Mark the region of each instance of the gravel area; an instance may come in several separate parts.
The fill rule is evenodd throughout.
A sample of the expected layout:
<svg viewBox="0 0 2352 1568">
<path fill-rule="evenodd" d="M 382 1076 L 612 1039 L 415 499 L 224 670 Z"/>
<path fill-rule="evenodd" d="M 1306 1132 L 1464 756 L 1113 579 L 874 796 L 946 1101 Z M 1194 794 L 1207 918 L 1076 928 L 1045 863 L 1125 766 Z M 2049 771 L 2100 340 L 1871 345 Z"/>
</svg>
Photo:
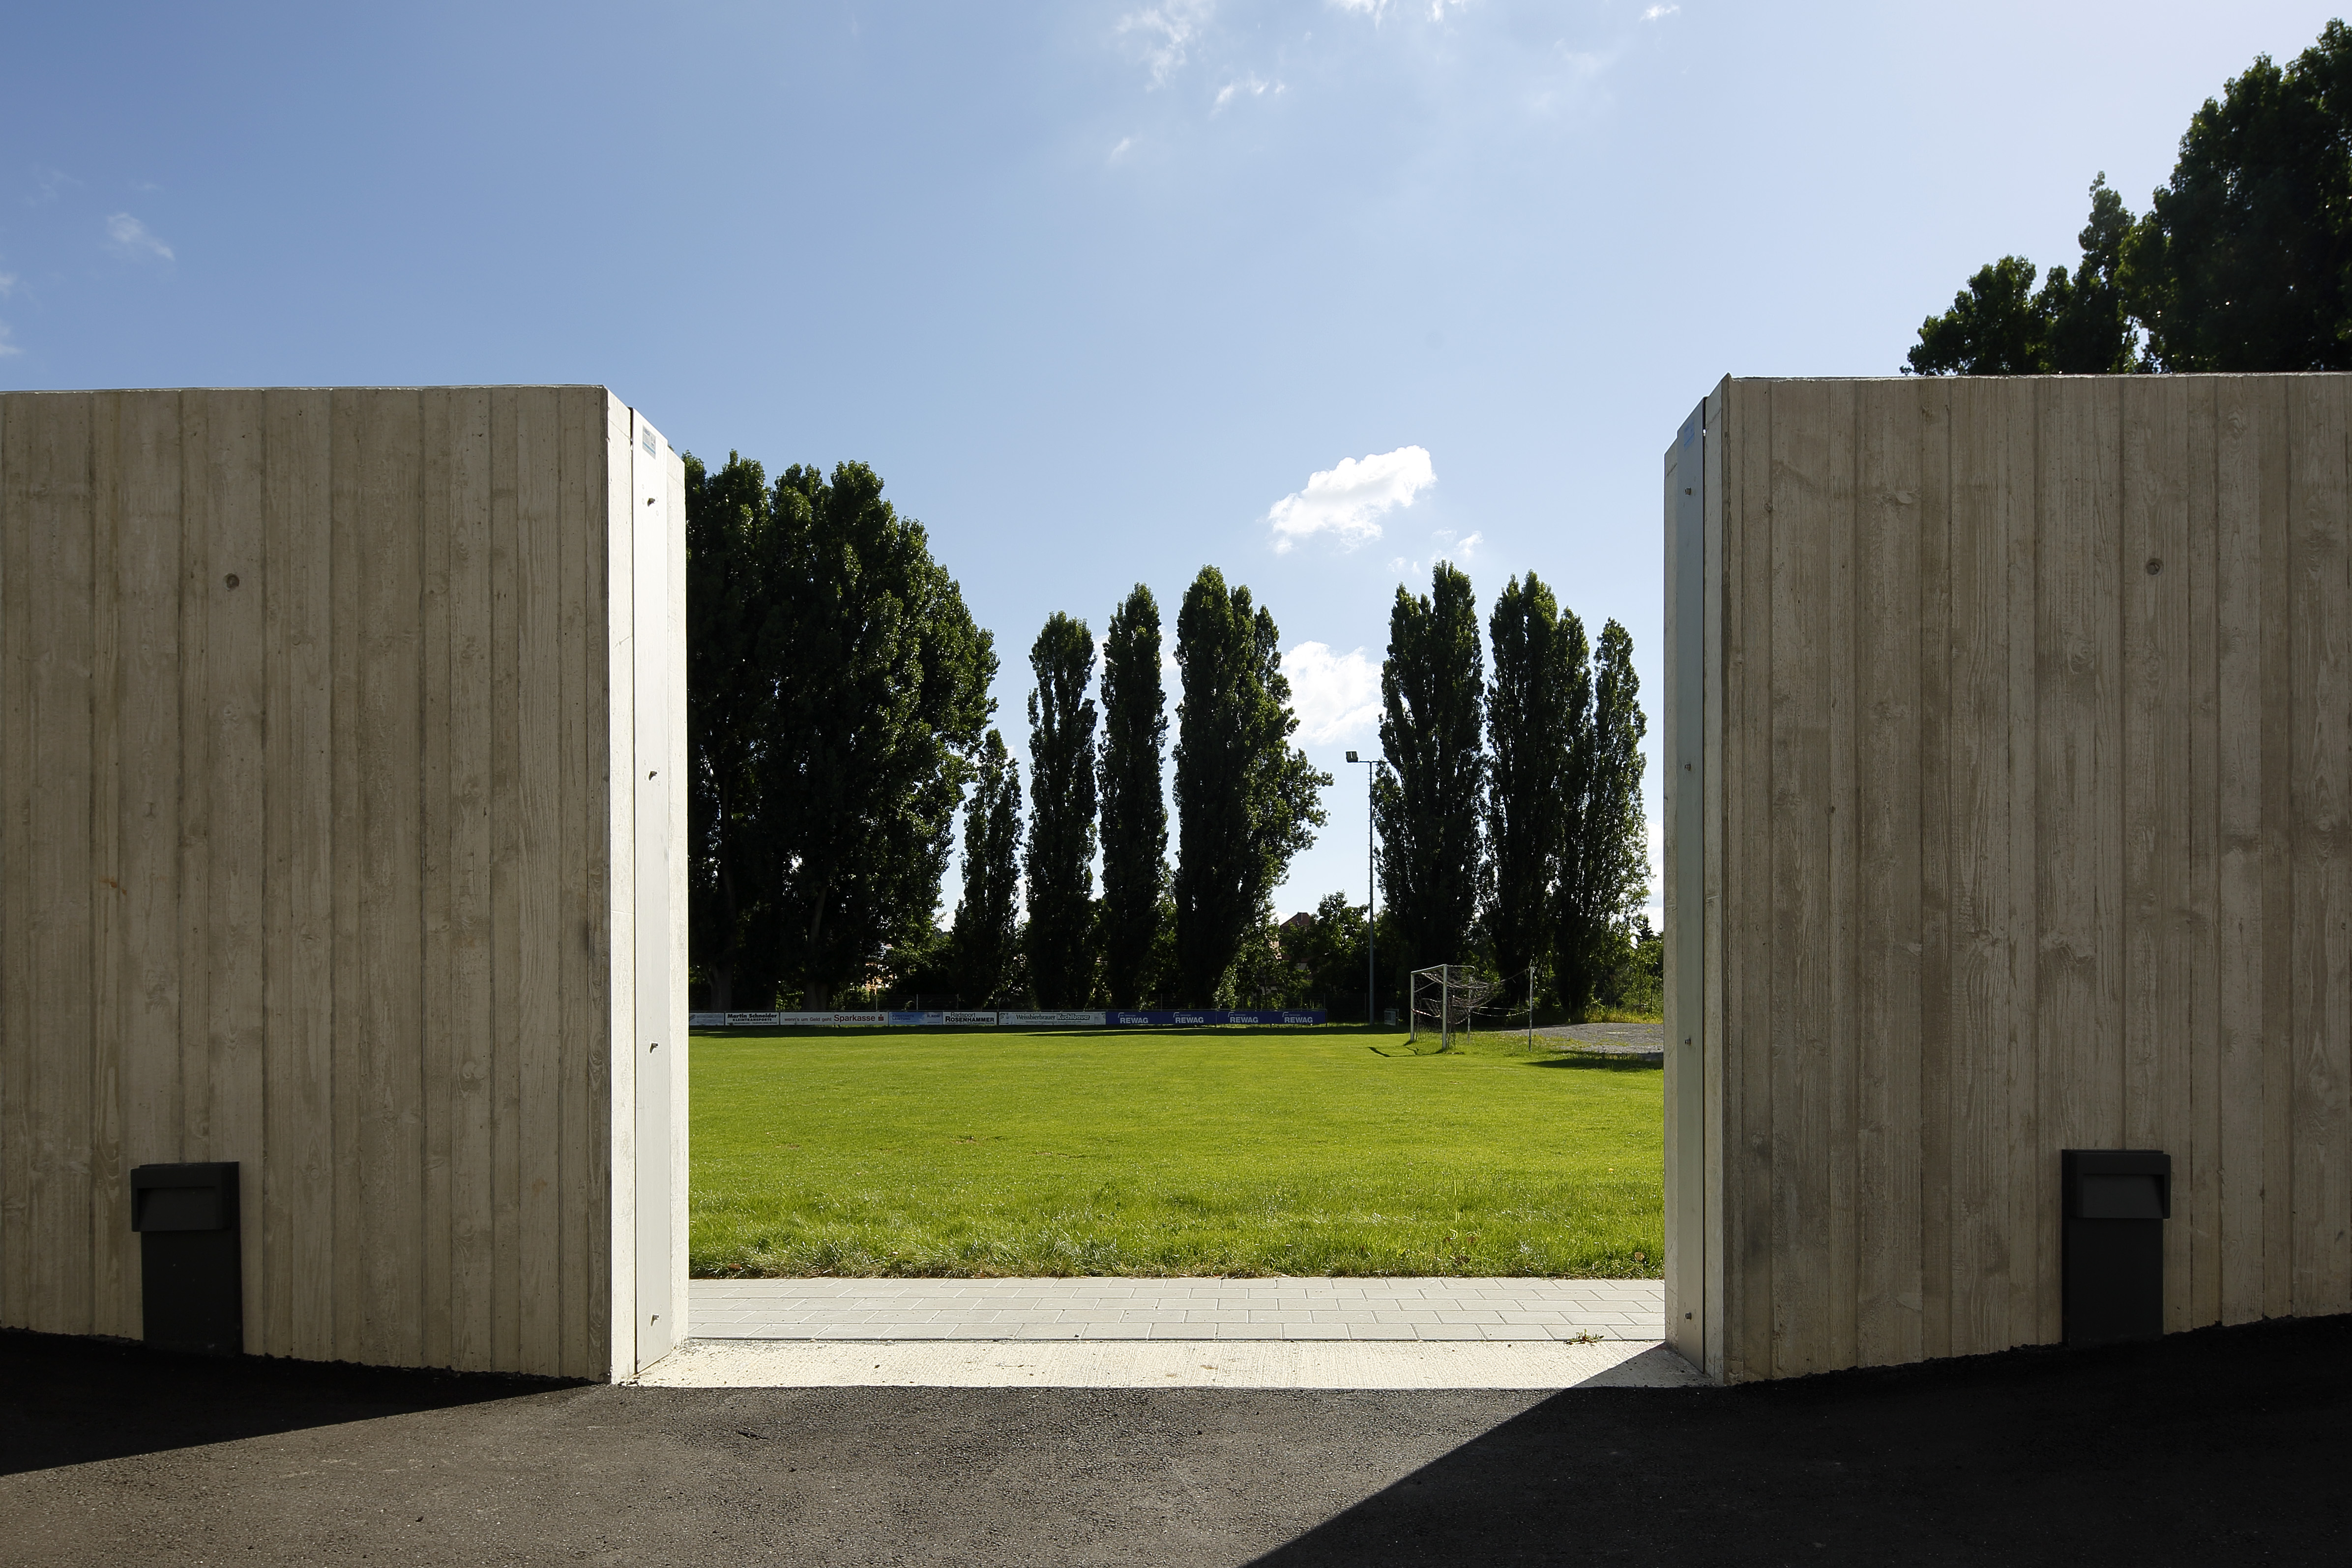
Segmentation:
<svg viewBox="0 0 2352 1568">
<path fill-rule="evenodd" d="M 1538 1039 L 1548 1039 L 1560 1048 L 1574 1049 L 1596 1054 L 1633 1058 L 1662 1064 L 1665 1041 L 1663 1022 L 1601 1023 L 1538 1027 L 1534 1032 Z"/>
</svg>

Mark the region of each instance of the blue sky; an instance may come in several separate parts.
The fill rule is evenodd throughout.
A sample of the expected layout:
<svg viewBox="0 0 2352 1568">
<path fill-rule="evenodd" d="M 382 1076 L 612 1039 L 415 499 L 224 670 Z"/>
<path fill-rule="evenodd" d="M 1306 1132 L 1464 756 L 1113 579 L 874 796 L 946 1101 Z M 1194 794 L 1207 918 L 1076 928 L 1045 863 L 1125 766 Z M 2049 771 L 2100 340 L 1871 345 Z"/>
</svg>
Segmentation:
<svg viewBox="0 0 2352 1568">
<path fill-rule="evenodd" d="M 1363 780 L 1339 755 L 1373 745 L 1370 690 L 1394 589 L 1455 558 L 1489 604 L 1507 574 L 1535 569 L 1594 627 L 1613 616 L 1633 635 L 1654 725 L 1661 589 L 1659 458 L 1682 417 L 1720 374 L 1884 374 L 1972 268 L 2008 250 L 2067 264 L 2097 171 L 2140 211 L 2195 107 L 2260 52 L 2291 57 L 2331 15 L 2314 4 L 1809 5 L 1441 0 L 1076 0 L 1027 5 L 100 5 L 26 7 L 0 53 L 0 384 L 13 386 L 604 382 L 698 455 L 875 465 L 901 510 L 920 518 L 1005 657 L 999 720 L 1020 752 L 1029 640 L 1056 608 L 1102 624 L 1137 580 L 1169 606 L 1204 562 L 1253 586 L 1294 650 L 1308 752 L 1337 773 L 1329 826 L 1279 898 L 1284 912 L 1363 883 Z"/>
</svg>

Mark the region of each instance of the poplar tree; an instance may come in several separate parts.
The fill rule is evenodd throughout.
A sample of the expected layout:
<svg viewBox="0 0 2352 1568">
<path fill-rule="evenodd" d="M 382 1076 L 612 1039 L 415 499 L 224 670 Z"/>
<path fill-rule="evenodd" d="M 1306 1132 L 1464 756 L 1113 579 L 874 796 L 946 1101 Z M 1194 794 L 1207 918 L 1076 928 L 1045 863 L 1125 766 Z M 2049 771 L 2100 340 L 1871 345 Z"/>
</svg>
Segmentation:
<svg viewBox="0 0 2352 1568">
<path fill-rule="evenodd" d="M 1530 572 L 1523 582 L 1514 577 L 1498 597 L 1488 625 L 1494 661 L 1487 702 L 1490 777 L 1486 818 L 1492 877 L 1486 924 L 1499 973 L 1507 988 L 1549 955 L 1553 925 L 1553 892 L 1562 861 L 1569 802 L 1580 793 L 1591 721 L 1591 680 L 1587 637 L 1577 616 L 1559 609 L 1551 589 Z"/>
<path fill-rule="evenodd" d="M 1092 863 L 1096 847 L 1095 703 L 1085 694 L 1092 675 L 1095 642 L 1087 625 L 1058 611 L 1048 619 L 1032 647 L 1031 662 L 1037 684 L 1027 700 L 1031 758 L 1031 808 L 1026 863 L 1028 970 L 1041 1007 L 1060 1009 L 1084 1006 L 1094 990 Z"/>
<path fill-rule="evenodd" d="M 1162 790 L 1162 758 L 1168 726 L 1161 671 L 1161 626 L 1156 601 L 1148 587 L 1139 584 L 1112 616 L 1105 640 L 1102 687 L 1104 726 L 1099 768 L 1103 896 L 1099 924 L 1104 983 L 1113 1007 L 1141 1005 L 1155 987 L 1153 951 L 1160 933 L 1160 914 L 1166 883 L 1167 810 Z"/>
<path fill-rule="evenodd" d="M 1432 594 L 1416 597 L 1400 585 L 1391 610 L 1390 644 L 1381 672 L 1383 715 L 1379 731 L 1388 764 L 1373 788 L 1373 810 L 1382 884 L 1405 935 L 1407 961 L 1415 965 L 1462 961 L 1468 956 L 1484 880 L 1479 822 L 1486 794 L 1486 761 L 1483 749 L 1484 665 L 1481 632 L 1470 578 L 1447 562 L 1434 566 Z"/>
<path fill-rule="evenodd" d="M 1604 627 L 1594 661 L 1592 712 L 1582 773 L 1571 794 L 1555 910 L 1555 975 L 1561 1003 L 1579 1014 L 1588 1009 L 1617 949 L 1622 929 L 1649 889 L 1646 836 L 1639 795 L 1644 760 L 1639 748 L 1647 725 L 1640 708 L 1631 636 L 1612 618 Z"/>
<path fill-rule="evenodd" d="M 1333 782 L 1288 742 L 1297 727 L 1287 680 L 1281 672 L 1277 626 L 1244 585 L 1229 589 L 1216 568 L 1204 566 L 1188 591 L 1179 611 L 1177 649 L 1184 698 L 1179 707 L 1175 789 L 1179 814 L 1179 854 L 1173 883 L 1177 972 L 1185 997 L 1196 1005 L 1214 1000 L 1251 927 L 1266 917 L 1273 889 L 1327 818 L 1318 793 Z"/>
<path fill-rule="evenodd" d="M 961 898 L 956 908 L 950 946 L 959 992 L 968 1005 L 985 1006 L 999 999 L 1007 984 L 1015 954 L 1022 826 L 1021 787 L 1016 763 L 1010 757 L 998 730 L 991 729 L 982 755 L 977 781 L 965 814 Z"/>
</svg>

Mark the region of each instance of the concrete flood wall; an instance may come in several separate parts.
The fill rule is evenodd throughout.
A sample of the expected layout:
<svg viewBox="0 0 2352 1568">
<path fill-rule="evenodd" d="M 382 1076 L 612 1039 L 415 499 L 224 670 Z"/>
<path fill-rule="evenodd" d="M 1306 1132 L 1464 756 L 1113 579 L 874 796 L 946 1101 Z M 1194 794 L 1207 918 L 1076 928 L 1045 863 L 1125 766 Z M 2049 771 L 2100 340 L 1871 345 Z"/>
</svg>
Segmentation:
<svg viewBox="0 0 2352 1568">
<path fill-rule="evenodd" d="M 1732 1381 L 1995 1351 L 2061 1335 L 2059 1152 L 2067 1148 L 2157 1148 L 2173 1160 L 2163 1308 L 2168 1330 L 2352 1310 L 2352 376 L 2321 375 L 1727 381 L 1696 410 L 1666 458 L 1668 683 L 1664 754 L 1668 917 L 1668 1321 L 1677 1347 Z"/>
<path fill-rule="evenodd" d="M 246 1349 L 284 1356 L 614 1377 L 658 1357 L 684 1329 L 685 1075 L 683 484 L 680 459 L 646 420 L 599 387 L 8 393 L 0 409 L 0 1324 L 62 1333 L 141 1334 L 140 1243 L 131 1232 L 126 1173 L 145 1163 L 238 1162 Z"/>
</svg>

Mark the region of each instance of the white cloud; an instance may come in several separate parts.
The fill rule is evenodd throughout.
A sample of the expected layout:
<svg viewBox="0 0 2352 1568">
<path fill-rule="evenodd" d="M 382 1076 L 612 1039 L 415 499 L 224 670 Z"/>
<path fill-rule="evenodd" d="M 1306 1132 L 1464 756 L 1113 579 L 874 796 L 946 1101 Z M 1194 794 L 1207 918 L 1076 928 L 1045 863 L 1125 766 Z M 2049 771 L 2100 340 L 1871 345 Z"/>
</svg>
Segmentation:
<svg viewBox="0 0 2352 1568">
<path fill-rule="evenodd" d="M 1650 5 L 1642 15 L 1642 21 L 1655 21 L 1666 16 L 1677 14 L 1679 10 L 1679 4 L 1662 4 Z"/>
<path fill-rule="evenodd" d="M 1376 21 L 1382 19 L 1390 7 L 1391 0 L 1328 0 L 1334 7 L 1342 11 L 1370 16 Z M 1442 24 L 1448 10 L 1465 9 L 1470 0 L 1431 0 L 1428 10 L 1429 21 Z"/>
<path fill-rule="evenodd" d="M 1270 90 L 1278 94 L 1284 90 L 1284 85 L 1278 82 L 1270 82 L 1253 74 L 1229 82 L 1216 93 L 1212 109 L 1213 113 L 1223 110 L 1237 94 L 1244 92 L 1253 97 L 1261 97 Z"/>
<path fill-rule="evenodd" d="M 6 298 L 11 294 L 17 280 L 17 276 L 12 273 L 0 273 L 0 298 Z"/>
<path fill-rule="evenodd" d="M 1334 468 L 1312 473 L 1305 489 L 1277 500 L 1265 518 L 1275 532 L 1276 552 L 1286 552 L 1298 541 L 1326 532 L 1335 534 L 1343 547 L 1350 549 L 1382 533 L 1378 519 L 1391 509 L 1411 506 L 1417 496 L 1435 482 L 1429 452 L 1417 445 L 1391 452 L 1341 460 Z"/>
<path fill-rule="evenodd" d="M 131 256 L 152 255 L 167 260 L 173 259 L 173 248 L 147 229 L 142 222 L 127 213 L 118 213 L 105 219 L 110 244 L 121 253 Z"/>
<path fill-rule="evenodd" d="M 1380 669 L 1361 647 L 1341 656 L 1322 642 L 1304 641 L 1284 653 L 1283 672 L 1291 685 L 1293 704 L 1304 739 L 1319 744 L 1339 742 L 1369 732 L 1377 723 L 1381 712 Z"/>
<path fill-rule="evenodd" d="M 1161 84 L 1186 62 L 1189 47 L 1196 42 L 1213 9 L 1212 0 L 1165 0 L 1161 3 L 1121 16 L 1115 29 L 1120 37 L 1133 37 L 1150 72 L 1154 88 Z"/>
<path fill-rule="evenodd" d="M 41 205 L 54 204 L 66 188 L 82 186 L 85 183 L 62 171 L 52 168 L 36 168 L 33 172 L 33 179 L 37 188 L 35 195 L 26 198 L 26 205 Z"/>
<path fill-rule="evenodd" d="M 1483 531 L 1475 531 L 1466 537 L 1458 539 L 1454 530 L 1442 530 L 1433 533 L 1433 538 L 1439 542 L 1443 557 L 1466 565 L 1472 559 L 1475 550 L 1483 542 Z"/>
<path fill-rule="evenodd" d="M 1108 161 L 1116 163 L 1130 151 L 1134 143 L 1134 137 L 1123 137 L 1111 150 L 1108 155 Z"/>
<path fill-rule="evenodd" d="M 21 348 L 10 342 L 11 330 L 5 322 L 0 322 L 0 358 L 11 357 L 22 353 Z"/>
</svg>

